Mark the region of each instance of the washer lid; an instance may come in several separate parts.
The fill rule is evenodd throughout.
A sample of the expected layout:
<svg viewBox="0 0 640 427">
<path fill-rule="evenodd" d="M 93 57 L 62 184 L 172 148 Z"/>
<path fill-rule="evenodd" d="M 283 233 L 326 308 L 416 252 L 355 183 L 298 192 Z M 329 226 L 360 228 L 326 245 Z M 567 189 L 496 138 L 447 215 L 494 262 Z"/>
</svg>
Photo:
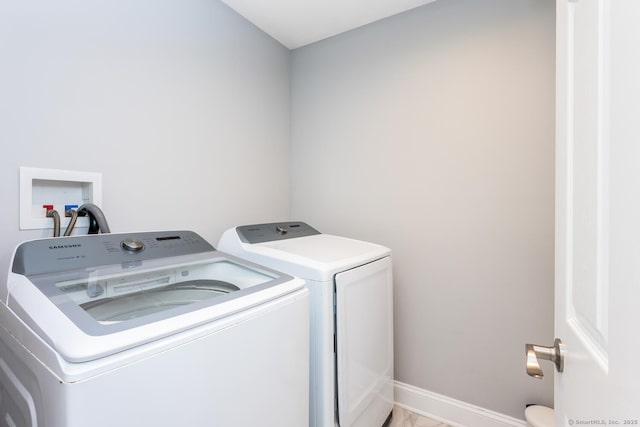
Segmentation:
<svg viewBox="0 0 640 427">
<path fill-rule="evenodd" d="M 73 240 L 57 239 L 45 239 L 25 243 L 28 254 L 43 253 L 56 254 L 57 248 L 44 251 L 43 246 L 63 246 L 64 259 L 58 263 L 50 260 L 44 263 L 49 266 L 46 273 L 25 257 L 17 264 L 26 266 L 25 272 L 35 271 L 29 266 L 34 265 L 36 273 L 27 275 L 11 272 L 7 281 L 6 298 L 3 302 L 35 333 L 52 347 L 65 359 L 72 362 L 88 361 L 189 329 L 238 312 L 297 290 L 303 285 L 289 276 L 215 250 L 207 243 L 203 251 L 167 257 L 155 256 L 153 249 L 130 262 L 102 265 L 96 259 L 89 263 L 87 259 L 96 245 L 103 246 L 104 241 L 121 240 L 123 236 L 110 235 L 101 239 L 84 236 Z M 166 253 L 185 253 L 178 245 L 171 249 L 163 248 Z M 13 330 L 14 336 L 25 336 L 25 330 Z M 103 261 L 113 259 L 108 255 L 97 259 Z M 69 269 L 70 265 L 83 267 Z"/>
<path fill-rule="evenodd" d="M 146 290 L 142 290 L 111 297 L 97 299 L 80 304 L 83 309 L 99 322 L 119 322 L 161 312 L 174 307 L 178 307 L 220 296 L 240 290 L 238 286 L 218 280 L 202 279 L 175 283 L 170 285 L 153 288 Z"/>
</svg>

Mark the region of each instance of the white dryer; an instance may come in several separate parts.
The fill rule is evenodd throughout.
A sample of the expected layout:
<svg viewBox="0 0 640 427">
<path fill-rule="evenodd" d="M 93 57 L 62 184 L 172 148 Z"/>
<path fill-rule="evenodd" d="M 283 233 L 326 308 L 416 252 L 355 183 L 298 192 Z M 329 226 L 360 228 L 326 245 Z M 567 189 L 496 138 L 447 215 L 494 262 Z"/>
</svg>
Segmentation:
<svg viewBox="0 0 640 427">
<path fill-rule="evenodd" d="M 389 249 L 379 245 L 321 233 L 303 222 L 286 222 L 242 226 L 228 230 L 221 237 L 219 249 L 304 279 L 311 294 L 310 427 L 379 427 L 389 423 L 393 405 L 393 301 L 391 253 Z"/>
<path fill-rule="evenodd" d="M 300 427 L 308 421 L 309 294 L 303 281 L 215 250 L 209 243 L 191 231 L 96 235 L 36 240 L 23 243 L 15 250 L 7 282 L 0 285 L 0 427 L 97 427 L 250 426 L 254 425 Z"/>
</svg>

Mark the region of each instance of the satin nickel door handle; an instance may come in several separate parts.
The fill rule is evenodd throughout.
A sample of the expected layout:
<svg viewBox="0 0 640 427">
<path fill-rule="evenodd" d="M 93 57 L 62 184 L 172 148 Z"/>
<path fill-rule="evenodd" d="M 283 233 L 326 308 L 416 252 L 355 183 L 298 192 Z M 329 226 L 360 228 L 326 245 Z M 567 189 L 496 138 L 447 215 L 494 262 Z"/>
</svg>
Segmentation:
<svg viewBox="0 0 640 427">
<path fill-rule="evenodd" d="M 539 363 L 539 359 L 548 360 L 554 363 L 557 371 L 562 373 L 564 369 L 564 347 L 560 339 L 556 338 L 552 347 L 548 347 L 531 344 L 525 344 L 526 360 L 526 366 L 527 374 L 535 378 L 541 379 L 544 376 Z"/>
</svg>

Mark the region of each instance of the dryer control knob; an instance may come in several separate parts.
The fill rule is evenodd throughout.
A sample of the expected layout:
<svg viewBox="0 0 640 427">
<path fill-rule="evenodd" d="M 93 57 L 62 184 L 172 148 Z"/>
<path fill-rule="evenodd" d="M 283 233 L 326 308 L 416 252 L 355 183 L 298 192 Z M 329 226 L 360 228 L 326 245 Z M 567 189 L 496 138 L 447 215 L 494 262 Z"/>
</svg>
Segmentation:
<svg viewBox="0 0 640 427">
<path fill-rule="evenodd" d="M 124 240 L 121 243 L 122 248 L 128 251 L 133 252 L 138 252 L 144 249 L 144 244 L 141 240 L 134 238 L 128 238 Z"/>
<path fill-rule="evenodd" d="M 276 231 L 281 235 L 283 235 L 287 233 L 288 231 L 286 227 L 278 225 L 277 227 L 276 225 Z"/>
</svg>

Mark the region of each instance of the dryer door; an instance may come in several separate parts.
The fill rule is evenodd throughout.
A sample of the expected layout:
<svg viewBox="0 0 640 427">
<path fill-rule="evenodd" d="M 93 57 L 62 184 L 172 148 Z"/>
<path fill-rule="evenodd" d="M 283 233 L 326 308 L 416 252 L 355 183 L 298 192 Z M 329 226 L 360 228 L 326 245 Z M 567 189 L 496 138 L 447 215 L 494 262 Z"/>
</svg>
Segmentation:
<svg viewBox="0 0 640 427">
<path fill-rule="evenodd" d="M 392 411 L 393 401 L 393 329 L 392 266 L 390 256 L 335 275 L 336 300 L 336 338 L 338 419 L 340 427 L 377 427 L 382 425 Z"/>
</svg>

